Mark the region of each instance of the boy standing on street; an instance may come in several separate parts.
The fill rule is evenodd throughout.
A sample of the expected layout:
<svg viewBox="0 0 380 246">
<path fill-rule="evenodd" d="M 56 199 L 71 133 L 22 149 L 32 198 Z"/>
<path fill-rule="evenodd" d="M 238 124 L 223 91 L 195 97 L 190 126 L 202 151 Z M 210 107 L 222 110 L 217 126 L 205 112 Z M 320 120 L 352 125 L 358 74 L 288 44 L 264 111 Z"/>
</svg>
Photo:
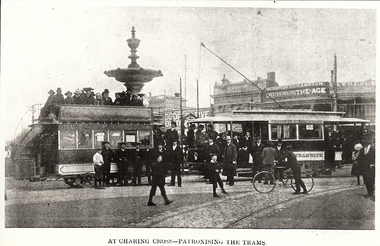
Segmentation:
<svg viewBox="0 0 380 246">
<path fill-rule="evenodd" d="M 97 189 L 104 189 L 104 187 L 101 187 L 101 183 L 103 178 L 102 165 L 104 164 L 103 157 L 101 154 L 102 150 L 101 148 L 98 148 L 96 153 L 94 154 L 93 159 L 94 164 L 95 176 L 94 188 Z"/>
</svg>

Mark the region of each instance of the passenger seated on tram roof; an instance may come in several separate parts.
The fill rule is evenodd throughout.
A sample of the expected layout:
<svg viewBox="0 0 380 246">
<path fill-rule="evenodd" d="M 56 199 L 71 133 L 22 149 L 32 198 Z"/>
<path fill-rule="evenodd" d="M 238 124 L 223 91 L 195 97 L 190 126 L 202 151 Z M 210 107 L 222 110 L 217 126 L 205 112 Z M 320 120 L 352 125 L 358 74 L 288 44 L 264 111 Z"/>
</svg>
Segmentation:
<svg viewBox="0 0 380 246">
<path fill-rule="evenodd" d="M 74 95 L 73 100 L 74 104 L 83 104 L 83 101 L 82 92 L 78 87 L 74 93 Z"/>
<path fill-rule="evenodd" d="M 122 104 L 121 93 L 115 93 L 115 100 L 113 104 L 114 105 L 116 105 L 121 106 Z"/>
<path fill-rule="evenodd" d="M 50 89 L 52 90 L 48 91 L 49 96 L 44 106 L 41 110 L 40 117 L 48 117 L 50 111 L 51 105 L 53 105 L 54 98 L 54 94 L 55 94 L 54 90 Z"/>
<path fill-rule="evenodd" d="M 102 92 L 102 94 L 104 105 L 111 105 L 113 104 L 112 100 L 109 96 L 109 91 L 110 90 L 106 89 Z"/>
<path fill-rule="evenodd" d="M 68 91 L 65 93 L 66 97 L 64 100 L 64 104 L 74 104 L 74 98 L 72 97 L 72 93 L 69 91 Z"/>
<path fill-rule="evenodd" d="M 93 105 L 95 104 L 95 99 L 94 95 L 95 96 L 93 92 L 92 93 L 93 88 L 89 87 L 85 87 L 87 88 L 83 88 L 84 93 L 83 96 L 83 101 L 84 103 L 82 104 Z"/>
<path fill-rule="evenodd" d="M 104 105 L 103 99 L 101 93 L 96 93 L 95 98 L 95 105 Z"/>
<path fill-rule="evenodd" d="M 58 93 L 53 97 L 53 104 L 58 105 L 64 104 L 64 95 L 63 97 L 61 88 L 57 88 L 56 92 Z"/>
</svg>

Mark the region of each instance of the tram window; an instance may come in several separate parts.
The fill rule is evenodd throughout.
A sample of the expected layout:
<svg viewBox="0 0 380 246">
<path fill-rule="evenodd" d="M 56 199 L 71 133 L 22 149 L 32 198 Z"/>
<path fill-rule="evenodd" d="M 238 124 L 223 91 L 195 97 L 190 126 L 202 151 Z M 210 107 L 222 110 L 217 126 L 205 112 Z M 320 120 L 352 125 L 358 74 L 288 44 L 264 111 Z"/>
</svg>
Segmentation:
<svg viewBox="0 0 380 246">
<path fill-rule="evenodd" d="M 110 142 L 109 140 L 111 148 L 118 148 L 118 143 L 122 142 L 122 132 L 120 131 L 110 131 Z"/>
<path fill-rule="evenodd" d="M 138 138 L 139 136 L 138 143 L 139 143 L 143 145 L 150 145 L 151 141 L 151 131 L 139 131 Z"/>
<path fill-rule="evenodd" d="M 273 125 L 271 126 L 272 140 L 283 139 L 296 139 L 296 125 L 294 124 L 288 124 L 284 125 Z"/>
<path fill-rule="evenodd" d="M 302 139 L 321 139 L 323 138 L 322 133 L 322 125 L 316 124 L 299 124 L 299 138 Z"/>
<path fill-rule="evenodd" d="M 78 130 L 78 148 L 88 148 L 88 149 L 92 148 L 92 134 L 91 130 Z"/>
<path fill-rule="evenodd" d="M 64 149 L 75 149 L 76 147 L 76 143 L 75 130 L 61 130 L 61 148 Z"/>
<path fill-rule="evenodd" d="M 105 141 L 107 141 L 107 136 L 105 131 L 95 131 L 95 148 L 100 147 L 102 146 L 102 142 Z"/>
<path fill-rule="evenodd" d="M 129 147 L 136 143 L 136 139 L 137 139 L 135 130 L 134 132 L 126 132 L 125 135 L 125 142 L 127 143 L 127 147 Z"/>
</svg>

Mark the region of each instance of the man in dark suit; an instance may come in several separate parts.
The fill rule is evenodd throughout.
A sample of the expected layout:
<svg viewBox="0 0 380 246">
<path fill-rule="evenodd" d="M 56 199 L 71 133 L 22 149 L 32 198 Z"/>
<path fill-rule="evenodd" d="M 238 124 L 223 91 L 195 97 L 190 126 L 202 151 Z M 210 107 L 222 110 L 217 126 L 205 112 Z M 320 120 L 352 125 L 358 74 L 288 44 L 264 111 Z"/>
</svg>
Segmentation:
<svg viewBox="0 0 380 246">
<path fill-rule="evenodd" d="M 362 171 L 363 169 L 363 175 L 364 183 L 365 183 L 368 194 L 368 196 L 372 197 L 374 196 L 375 184 L 375 140 L 373 139 L 371 140 L 367 140 L 363 141 L 363 143 L 367 143 L 365 147 L 364 148 L 364 160 Z"/>
<path fill-rule="evenodd" d="M 187 143 L 189 147 L 190 148 L 194 148 L 195 144 L 195 124 L 191 124 L 187 133 Z"/>
<path fill-rule="evenodd" d="M 104 164 L 102 165 L 103 171 L 103 180 L 106 186 L 109 186 L 110 178 L 110 171 L 111 163 L 115 156 L 113 151 L 110 147 L 110 143 L 107 141 L 103 142 L 102 143 L 102 150 L 101 154 L 103 157 Z"/>
<path fill-rule="evenodd" d="M 181 168 L 181 164 L 183 160 L 183 154 L 182 149 L 178 144 L 178 140 L 174 139 L 172 143 L 172 146 L 167 149 L 167 160 L 166 160 L 169 165 L 171 172 L 171 181 L 170 186 L 175 186 L 175 177 L 177 176 L 178 187 L 182 187 Z"/>
<path fill-rule="evenodd" d="M 166 169 L 162 162 L 162 156 L 158 156 L 154 162 L 152 164 L 152 184 L 151 189 L 149 195 L 149 199 L 147 205 L 148 206 L 156 206 L 156 204 L 151 200 L 153 200 L 153 196 L 155 196 L 157 187 L 159 187 L 161 194 L 165 201 L 165 205 L 170 205 L 173 201 L 168 199 L 165 189 L 165 185 Z"/>
<path fill-rule="evenodd" d="M 109 96 L 109 91 L 110 90 L 106 89 L 102 92 L 102 96 L 104 104 L 105 105 L 112 105 L 113 103 L 112 99 Z"/>
<path fill-rule="evenodd" d="M 126 148 L 126 143 L 120 143 L 120 148 L 116 153 L 116 161 L 118 169 L 118 182 L 120 186 L 127 186 L 128 184 L 128 173 L 129 159 Z"/>
<path fill-rule="evenodd" d="M 277 157 L 277 164 L 274 170 L 277 175 L 279 175 L 280 180 L 284 179 L 283 178 L 285 168 L 286 170 L 286 165 L 284 161 L 278 158 L 284 154 L 285 154 L 285 148 L 282 142 L 282 139 L 279 139 L 275 148 L 277 153 L 276 155 Z"/>
<path fill-rule="evenodd" d="M 176 122 L 171 122 L 171 129 L 168 129 L 165 134 L 164 137 L 165 142 L 166 140 L 166 148 L 169 149 L 172 147 L 173 143 L 174 140 L 178 140 L 179 138 L 178 131 L 176 129 Z"/>
<path fill-rule="evenodd" d="M 224 155 L 224 164 L 225 172 L 227 176 L 227 183 L 231 186 L 235 185 L 234 184 L 234 177 L 236 172 L 237 156 L 237 151 L 236 147 L 232 142 L 231 136 L 227 136 L 226 139 L 226 145 L 225 147 L 223 157 Z"/>
<path fill-rule="evenodd" d="M 141 185 L 142 167 L 144 160 L 144 155 L 143 151 L 145 150 L 140 150 L 139 146 L 136 146 L 135 151 L 136 152 L 133 152 L 132 160 L 133 164 L 133 175 L 132 182 L 130 182 L 134 185 Z"/>
<path fill-rule="evenodd" d="M 255 142 L 252 146 L 251 151 L 250 151 L 253 158 L 253 167 L 252 165 L 253 176 L 262 169 L 262 160 L 261 158 L 262 152 L 265 147 L 261 142 L 261 141 L 260 137 L 257 137 Z"/>
</svg>

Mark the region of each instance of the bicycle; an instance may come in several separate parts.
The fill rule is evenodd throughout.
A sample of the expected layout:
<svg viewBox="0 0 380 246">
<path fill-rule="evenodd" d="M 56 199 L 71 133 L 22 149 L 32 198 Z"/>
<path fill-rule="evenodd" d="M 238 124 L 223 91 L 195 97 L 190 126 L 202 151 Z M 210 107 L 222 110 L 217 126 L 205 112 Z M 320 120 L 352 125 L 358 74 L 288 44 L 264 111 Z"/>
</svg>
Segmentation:
<svg viewBox="0 0 380 246">
<path fill-rule="evenodd" d="M 274 169 L 287 169 L 286 167 L 275 167 L 272 169 L 258 172 L 253 178 L 252 183 L 255 190 L 261 193 L 269 193 L 273 191 L 279 182 L 279 186 L 288 187 L 289 182 L 294 191 L 296 189 L 295 183 L 291 169 L 284 171 L 284 176 L 282 180 L 274 171 Z M 314 180 L 311 174 L 307 172 L 303 171 L 301 173 L 301 177 L 309 193 L 314 187 Z M 262 182 L 265 180 L 266 182 Z"/>
</svg>

